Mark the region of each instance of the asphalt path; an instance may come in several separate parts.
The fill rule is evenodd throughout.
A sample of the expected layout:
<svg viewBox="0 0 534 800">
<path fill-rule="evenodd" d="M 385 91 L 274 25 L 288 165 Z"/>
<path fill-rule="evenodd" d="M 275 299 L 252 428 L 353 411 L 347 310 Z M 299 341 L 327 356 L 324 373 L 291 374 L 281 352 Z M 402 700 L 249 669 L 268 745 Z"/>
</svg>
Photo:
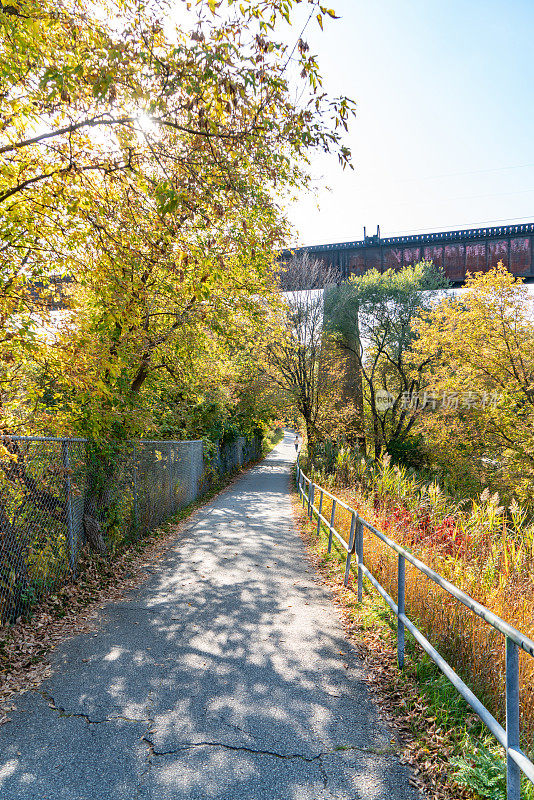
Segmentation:
<svg viewBox="0 0 534 800">
<path fill-rule="evenodd" d="M 96 632 L 79 635 L 54 649 L 52 656 L 53 675 L 37 689 L 19 696 L 9 722 L 0 728 L 0 800 L 319 800 L 415 800 L 419 795 L 409 784 L 409 772 L 399 762 L 394 734 L 380 719 L 363 681 L 364 669 L 344 635 L 338 613 L 314 572 L 292 520 L 289 475 L 294 456 L 293 437 L 288 436 L 261 464 L 243 474 L 232 486 L 195 514 L 143 586 L 104 608 Z"/>
</svg>

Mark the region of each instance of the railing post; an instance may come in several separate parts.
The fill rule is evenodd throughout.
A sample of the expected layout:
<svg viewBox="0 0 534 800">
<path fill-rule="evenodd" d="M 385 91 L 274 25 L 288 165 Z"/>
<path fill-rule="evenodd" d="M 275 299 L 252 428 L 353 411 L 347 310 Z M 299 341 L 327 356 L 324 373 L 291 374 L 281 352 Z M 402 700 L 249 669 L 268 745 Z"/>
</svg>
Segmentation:
<svg viewBox="0 0 534 800">
<path fill-rule="evenodd" d="M 329 533 L 328 548 L 327 552 L 330 553 L 332 548 L 332 543 L 333 535 L 332 530 L 334 527 L 335 517 L 336 505 L 336 501 L 335 497 L 332 501 L 332 508 L 329 529 Z"/>
<path fill-rule="evenodd" d="M 306 477 L 302 476 L 302 505 L 304 509 L 305 503 L 305 478 Z"/>
<path fill-rule="evenodd" d="M 321 488 L 320 493 L 320 498 L 318 515 L 317 526 L 317 533 L 316 531 L 317 538 L 320 534 L 321 520 L 323 501 L 323 491 Z"/>
<path fill-rule="evenodd" d="M 362 603 L 363 595 L 363 573 L 362 569 L 363 561 L 363 524 L 359 516 L 357 520 L 356 537 L 356 544 L 358 567 L 358 588 L 357 590 L 358 602 Z"/>
<path fill-rule="evenodd" d="M 313 515 L 314 490 L 315 486 L 313 482 L 310 482 L 308 497 L 308 516 L 311 521 L 313 517 Z"/>
<path fill-rule="evenodd" d="M 347 557 L 346 561 L 344 581 L 344 585 L 347 586 L 349 581 L 350 567 L 351 557 L 354 551 L 355 539 L 356 515 L 353 511 L 351 522 L 351 526 L 349 538 Z"/>
<path fill-rule="evenodd" d="M 514 641 L 506 636 L 506 720 L 507 748 L 519 748 L 519 667 L 518 648 Z M 520 769 L 507 752 L 507 800 L 520 800 Z"/>
<path fill-rule="evenodd" d="M 67 537 L 69 565 L 72 577 L 76 577 L 76 562 L 74 548 L 73 515 L 72 510 L 72 491 L 69 452 L 69 444 L 67 440 L 62 440 L 62 461 L 64 477 L 64 483 L 66 499 L 66 504 L 65 509 L 66 513 Z"/>
<path fill-rule="evenodd" d="M 400 619 L 400 615 L 405 613 L 405 556 L 399 553 L 398 560 L 398 584 L 397 603 L 398 607 L 397 630 L 397 643 L 398 665 L 401 670 L 404 665 L 405 637 L 405 629 L 404 624 Z"/>
</svg>

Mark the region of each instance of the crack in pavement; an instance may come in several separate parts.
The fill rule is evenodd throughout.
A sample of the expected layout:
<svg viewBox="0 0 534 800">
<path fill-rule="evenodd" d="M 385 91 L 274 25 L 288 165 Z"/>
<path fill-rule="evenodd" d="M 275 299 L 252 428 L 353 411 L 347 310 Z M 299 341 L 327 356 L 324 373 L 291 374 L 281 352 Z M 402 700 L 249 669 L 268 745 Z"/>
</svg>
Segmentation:
<svg viewBox="0 0 534 800">
<path fill-rule="evenodd" d="M 242 734 L 249 740 L 253 740 L 256 738 L 248 731 L 236 724 L 225 720 L 209 711 L 207 707 L 204 706 L 201 711 L 201 716 L 209 723 L 226 726 L 227 727 Z"/>
<path fill-rule="evenodd" d="M 144 771 L 140 775 L 136 792 L 138 797 L 141 795 L 143 781 L 146 781 L 146 785 L 148 789 L 149 798 L 152 798 L 151 780 L 150 782 L 152 763 L 151 758 L 152 754 L 150 746 L 147 746 L 146 763 Z M 153 693 L 153 689 L 148 692 L 146 707 L 147 719 L 147 727 L 140 740 L 146 742 L 148 741 L 147 737 L 154 723 L 151 711 L 151 704 Z"/>
<path fill-rule="evenodd" d="M 159 757 L 177 754 L 198 747 L 217 747 L 238 752 L 245 752 L 257 755 L 264 755 L 286 760 L 302 760 L 310 763 L 319 761 L 324 772 L 321 760 L 325 756 L 338 754 L 347 751 L 356 751 L 365 754 L 378 756 L 392 754 L 397 751 L 392 744 L 382 748 L 364 747 L 353 745 L 338 746 L 332 749 L 320 752 L 316 755 L 310 756 L 298 753 L 286 754 L 271 750 L 265 750 L 239 745 L 233 745 L 225 743 L 209 741 L 193 742 L 186 742 L 175 748 L 165 751 L 158 751 L 150 738 L 145 735 L 141 738 L 147 743 L 152 756 Z"/>
<path fill-rule="evenodd" d="M 323 782 L 323 788 L 327 789 L 328 781 L 328 775 L 324 766 L 324 764 L 322 760 L 322 755 L 320 755 L 318 759 L 318 763 L 320 770 Z"/>
<path fill-rule="evenodd" d="M 84 719 L 89 725 L 109 724 L 118 720 L 122 720 L 130 722 L 151 722 L 151 720 L 130 717 L 118 714 L 102 719 L 93 719 L 88 714 L 81 712 L 70 712 L 61 706 L 57 705 L 53 697 L 45 691 L 41 690 L 37 690 L 37 694 L 41 695 L 51 709 L 57 712 L 61 718 L 77 718 Z"/>
<path fill-rule="evenodd" d="M 313 756 L 306 756 L 302 754 L 285 754 L 273 751 L 257 749 L 244 746 L 225 744 L 227 743 L 206 741 L 184 743 L 178 747 L 167 751 L 160 751 L 156 750 L 153 741 L 147 737 L 143 737 L 149 746 L 153 756 L 158 757 L 175 754 L 199 747 L 217 747 L 238 752 L 246 752 L 257 755 L 264 755 L 288 760 L 295 759 L 300 759 L 309 762 L 316 761 L 320 756 L 320 754 Z"/>
</svg>

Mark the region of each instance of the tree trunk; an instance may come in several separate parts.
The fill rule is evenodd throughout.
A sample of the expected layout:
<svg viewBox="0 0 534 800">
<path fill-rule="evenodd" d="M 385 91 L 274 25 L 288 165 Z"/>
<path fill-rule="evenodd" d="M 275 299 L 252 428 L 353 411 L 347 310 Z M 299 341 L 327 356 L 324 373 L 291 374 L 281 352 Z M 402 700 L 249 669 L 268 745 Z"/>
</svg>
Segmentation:
<svg viewBox="0 0 534 800">
<path fill-rule="evenodd" d="M 377 463 L 381 458 L 383 446 L 382 439 L 377 421 L 374 420 L 373 430 L 374 436 L 374 459 Z"/>
<path fill-rule="evenodd" d="M 83 521 L 85 536 L 91 550 L 99 554 L 103 554 L 107 552 L 107 548 L 105 542 L 101 524 L 98 518 L 98 512 L 93 497 L 85 505 L 86 509 L 83 515 Z"/>
<path fill-rule="evenodd" d="M 306 431 L 307 443 L 307 447 L 308 459 L 312 464 L 314 460 L 318 437 L 316 428 L 311 419 L 305 418 Z"/>
</svg>

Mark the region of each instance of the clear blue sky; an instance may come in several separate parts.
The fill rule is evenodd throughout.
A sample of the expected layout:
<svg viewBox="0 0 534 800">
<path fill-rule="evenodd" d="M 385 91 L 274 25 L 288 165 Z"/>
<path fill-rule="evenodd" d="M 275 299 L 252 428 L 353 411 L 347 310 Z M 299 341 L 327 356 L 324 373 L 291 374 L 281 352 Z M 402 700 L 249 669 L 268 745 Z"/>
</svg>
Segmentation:
<svg viewBox="0 0 534 800">
<path fill-rule="evenodd" d="M 382 235 L 490 224 L 521 218 L 534 222 L 534 0 L 485 1 L 473 0 L 329 0 L 342 19 L 329 22 L 323 34 L 311 22 L 304 37 L 318 56 L 328 92 L 353 97 L 359 108 L 346 141 L 353 150 L 354 171 L 342 171 L 335 158 L 316 158 L 311 169 L 319 197 L 301 198 L 289 212 L 301 244 L 342 241 L 361 238 L 364 224 L 372 234 L 380 223 Z"/>
</svg>

